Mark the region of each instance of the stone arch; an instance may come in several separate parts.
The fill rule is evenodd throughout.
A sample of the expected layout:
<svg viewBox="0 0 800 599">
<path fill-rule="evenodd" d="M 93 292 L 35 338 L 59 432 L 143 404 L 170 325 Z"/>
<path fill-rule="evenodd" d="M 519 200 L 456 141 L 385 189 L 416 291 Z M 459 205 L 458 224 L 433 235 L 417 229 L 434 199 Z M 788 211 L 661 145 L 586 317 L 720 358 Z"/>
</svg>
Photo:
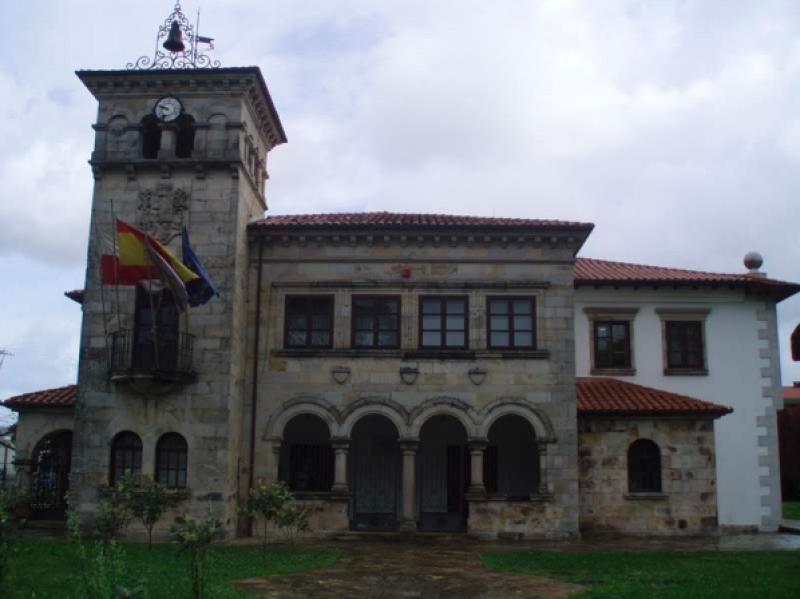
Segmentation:
<svg viewBox="0 0 800 599">
<path fill-rule="evenodd" d="M 388 398 L 374 397 L 363 397 L 348 405 L 342 412 L 341 436 L 349 437 L 357 421 L 368 415 L 381 415 L 387 417 L 395 426 L 401 439 L 409 434 L 409 420 L 407 410 L 397 402 Z"/>
<path fill-rule="evenodd" d="M 281 439 L 286 425 L 291 418 L 303 413 L 317 415 L 328 425 L 331 437 L 340 436 L 341 415 L 335 406 L 323 398 L 314 396 L 300 396 L 287 401 L 271 414 L 267 423 L 263 439 Z"/>
<path fill-rule="evenodd" d="M 556 443 L 556 436 L 552 423 L 546 413 L 523 398 L 511 397 L 503 397 L 490 403 L 481 410 L 481 418 L 477 437 L 485 439 L 493 423 L 502 416 L 513 414 L 525 418 L 533 427 L 537 440 L 552 443 Z"/>
<path fill-rule="evenodd" d="M 478 423 L 474 408 L 461 399 L 443 396 L 428 399 L 412 410 L 409 416 L 410 438 L 418 438 L 423 425 L 427 420 L 436 415 L 450 415 L 456 418 L 465 428 L 468 438 L 476 437 Z"/>
</svg>

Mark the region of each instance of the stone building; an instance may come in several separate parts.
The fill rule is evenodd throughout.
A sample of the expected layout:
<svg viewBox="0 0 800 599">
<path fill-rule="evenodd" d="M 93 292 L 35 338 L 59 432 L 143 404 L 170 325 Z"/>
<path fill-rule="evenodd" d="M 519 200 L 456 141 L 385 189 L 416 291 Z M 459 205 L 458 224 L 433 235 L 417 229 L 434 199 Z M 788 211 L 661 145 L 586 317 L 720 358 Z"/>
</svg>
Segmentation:
<svg viewBox="0 0 800 599">
<path fill-rule="evenodd" d="M 77 74 L 99 103 L 91 165 L 95 182 L 84 291 L 71 294 L 82 303 L 83 317 L 78 384 L 70 387 L 11 398 L 5 404 L 20 413 L 17 462 L 39 518 L 63 517 L 62 495 L 68 485 L 82 517 L 92 520 L 104 485 L 127 473 L 149 475 L 190 492 L 186 509 L 200 516 L 210 504 L 228 537 L 248 532 L 237 510 L 254 480 L 285 480 L 311 511 L 314 534 L 333 535 L 371 531 L 463 532 L 484 538 L 570 538 L 584 530 L 655 534 L 694 534 L 717 530 L 715 420 L 730 412 L 731 397 L 679 392 L 620 380 L 633 368 L 613 365 L 613 353 L 630 353 L 630 331 L 617 339 L 614 322 L 632 320 L 602 301 L 610 337 L 592 335 L 593 355 L 611 355 L 610 366 L 575 376 L 587 342 L 576 305 L 609 283 L 584 274 L 600 267 L 623 278 L 610 284 L 680 285 L 680 270 L 654 281 L 627 275 L 619 263 L 575 259 L 594 225 L 561 221 L 383 213 L 265 217 L 268 152 L 288 140 L 259 68 L 82 71 Z M 180 314 L 168 293 L 153 296 L 145 287 L 102 286 L 98 260 L 115 217 L 138 225 L 180 255 L 180 229 L 189 229 L 194 248 L 222 293 L 207 304 Z M 798 286 L 756 276 L 718 275 L 717 283 L 758 295 L 762 312 L 774 315 L 776 302 L 800 290 Z M 703 343 L 687 325 L 668 337 L 649 337 L 669 358 L 692 359 Z M 761 381 L 764 360 L 778 350 L 765 335 L 766 346 L 752 345 L 751 375 Z M 679 324 L 694 319 L 677 309 L 670 320 Z"/>
</svg>

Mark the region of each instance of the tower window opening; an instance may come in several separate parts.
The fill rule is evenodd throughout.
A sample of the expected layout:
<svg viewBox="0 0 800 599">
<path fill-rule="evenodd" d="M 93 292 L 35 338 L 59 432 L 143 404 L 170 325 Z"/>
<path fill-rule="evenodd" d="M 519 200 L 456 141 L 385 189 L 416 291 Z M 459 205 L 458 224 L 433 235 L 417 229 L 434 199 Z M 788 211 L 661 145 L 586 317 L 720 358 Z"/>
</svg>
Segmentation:
<svg viewBox="0 0 800 599">
<path fill-rule="evenodd" d="M 194 127 L 194 120 L 189 114 L 182 114 L 176 121 L 177 128 L 176 145 L 176 158 L 191 158 L 194 147 L 195 130 Z"/>
<path fill-rule="evenodd" d="M 159 127 L 157 118 L 153 115 L 147 115 L 142 120 L 142 157 L 146 159 L 156 159 L 161 146 L 161 131 Z"/>
</svg>

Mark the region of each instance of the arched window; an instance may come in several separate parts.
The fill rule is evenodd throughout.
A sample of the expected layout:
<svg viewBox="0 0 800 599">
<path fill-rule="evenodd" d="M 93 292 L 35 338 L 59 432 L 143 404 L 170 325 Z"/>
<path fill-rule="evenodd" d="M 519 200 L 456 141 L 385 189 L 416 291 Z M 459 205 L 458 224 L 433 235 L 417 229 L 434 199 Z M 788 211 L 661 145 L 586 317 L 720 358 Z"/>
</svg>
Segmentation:
<svg viewBox="0 0 800 599">
<path fill-rule="evenodd" d="M 33 519 L 63 519 L 67 508 L 65 496 L 69 489 L 69 479 L 71 467 L 72 431 L 65 430 L 51 433 L 47 435 L 38 442 L 33 452 L 30 495 L 32 514 Z"/>
<path fill-rule="evenodd" d="M 156 449 L 156 480 L 170 488 L 185 488 L 187 477 L 188 447 L 184 437 L 176 433 L 167 433 L 159 439 Z"/>
<path fill-rule="evenodd" d="M 158 119 L 151 114 L 144 117 L 141 122 L 142 128 L 142 157 L 146 159 L 156 159 L 161 146 L 161 130 L 158 125 Z"/>
<path fill-rule="evenodd" d="M 301 414 L 292 418 L 287 424 L 284 430 L 284 440 L 281 447 L 280 466 L 280 479 L 286 482 L 292 491 L 301 492 L 329 492 L 332 488 L 334 475 L 334 456 L 327 424 L 318 416 L 311 414 Z"/>
<path fill-rule="evenodd" d="M 175 149 L 177 158 L 191 158 L 194 145 L 195 132 L 194 125 L 194 119 L 190 115 L 183 113 L 176 121 L 177 128 L 176 137 L 176 147 Z"/>
<path fill-rule="evenodd" d="M 125 475 L 129 475 L 136 480 L 140 479 L 142 464 L 142 442 L 138 435 L 130 431 L 126 431 L 118 434 L 112 443 L 111 457 L 110 484 L 113 485 Z"/>
<path fill-rule="evenodd" d="M 661 475 L 661 457 L 658 445 L 650 439 L 639 439 L 631 444 L 628 450 L 628 465 L 629 493 L 661 492 L 662 488 Z"/>
<path fill-rule="evenodd" d="M 492 425 L 488 434 L 488 443 L 484 455 L 484 484 L 488 493 L 505 495 L 510 498 L 528 498 L 538 492 L 539 478 L 539 455 L 535 432 L 529 421 L 518 415 L 511 414 L 499 417 Z"/>
</svg>

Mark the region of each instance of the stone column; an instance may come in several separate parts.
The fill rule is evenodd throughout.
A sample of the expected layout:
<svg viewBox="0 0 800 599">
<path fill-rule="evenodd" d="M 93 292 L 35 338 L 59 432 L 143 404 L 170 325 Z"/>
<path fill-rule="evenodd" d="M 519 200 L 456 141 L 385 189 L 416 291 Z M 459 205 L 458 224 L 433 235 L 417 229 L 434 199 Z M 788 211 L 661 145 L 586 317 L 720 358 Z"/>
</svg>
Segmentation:
<svg viewBox="0 0 800 599">
<path fill-rule="evenodd" d="M 254 474 L 255 480 L 263 479 L 265 483 L 270 484 L 278 481 L 279 473 L 280 456 L 281 446 L 283 441 L 281 437 L 269 437 L 264 439 L 267 444 L 267 449 L 264 461 L 263 468 L 257 468 Z"/>
<path fill-rule="evenodd" d="M 547 457 L 547 442 L 542 440 L 537 441 L 539 457 L 539 482 L 538 495 L 545 495 L 549 494 L 547 479 L 548 462 Z"/>
<path fill-rule="evenodd" d="M 473 498 L 484 497 L 486 494 L 486 490 L 483 477 L 484 471 L 484 454 L 487 444 L 487 440 L 479 440 L 475 439 L 470 441 L 469 445 L 471 460 L 471 482 L 467 492 L 468 498 Z"/>
<path fill-rule="evenodd" d="M 400 443 L 402 454 L 402 468 L 403 466 L 402 479 L 403 488 L 402 495 L 402 517 L 400 526 L 401 530 L 411 532 L 416 531 L 416 511 L 415 507 L 416 499 L 416 455 L 418 444 L 418 439 L 403 439 Z"/>
<path fill-rule="evenodd" d="M 331 443 L 335 453 L 334 481 L 332 491 L 334 495 L 345 496 L 349 495 L 349 490 L 347 482 L 347 462 L 348 450 L 350 441 L 349 438 L 334 438 Z"/>
</svg>

